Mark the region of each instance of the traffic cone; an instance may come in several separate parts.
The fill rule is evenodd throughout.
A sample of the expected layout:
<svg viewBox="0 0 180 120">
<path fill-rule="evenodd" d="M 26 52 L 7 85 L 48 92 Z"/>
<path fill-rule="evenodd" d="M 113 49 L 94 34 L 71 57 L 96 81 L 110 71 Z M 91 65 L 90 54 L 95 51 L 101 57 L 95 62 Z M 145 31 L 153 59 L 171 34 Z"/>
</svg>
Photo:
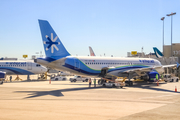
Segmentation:
<svg viewBox="0 0 180 120">
<path fill-rule="evenodd" d="M 177 89 L 175 85 L 175 92 L 177 92 Z"/>
<path fill-rule="evenodd" d="M 51 78 L 49 81 L 49 84 L 51 84 Z"/>
<path fill-rule="evenodd" d="M 157 80 L 157 86 L 159 86 L 159 82 Z"/>
</svg>

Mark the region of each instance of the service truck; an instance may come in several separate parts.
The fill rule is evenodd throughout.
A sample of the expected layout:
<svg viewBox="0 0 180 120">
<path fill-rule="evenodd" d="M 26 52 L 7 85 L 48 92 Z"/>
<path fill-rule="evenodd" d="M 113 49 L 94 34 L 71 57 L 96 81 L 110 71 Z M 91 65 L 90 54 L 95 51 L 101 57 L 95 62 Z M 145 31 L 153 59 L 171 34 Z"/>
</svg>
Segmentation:
<svg viewBox="0 0 180 120">
<path fill-rule="evenodd" d="M 175 76 L 173 76 L 170 74 L 164 74 L 163 77 L 164 81 L 167 82 L 178 82 L 179 80 L 179 78 Z"/>
<path fill-rule="evenodd" d="M 68 79 L 64 76 L 58 76 L 51 78 L 52 82 L 53 80 L 56 81 L 66 81 Z"/>
<path fill-rule="evenodd" d="M 81 81 L 84 82 L 88 82 L 88 79 L 90 78 L 80 76 L 76 76 L 76 74 L 74 77 L 69 79 L 71 82 Z"/>
</svg>

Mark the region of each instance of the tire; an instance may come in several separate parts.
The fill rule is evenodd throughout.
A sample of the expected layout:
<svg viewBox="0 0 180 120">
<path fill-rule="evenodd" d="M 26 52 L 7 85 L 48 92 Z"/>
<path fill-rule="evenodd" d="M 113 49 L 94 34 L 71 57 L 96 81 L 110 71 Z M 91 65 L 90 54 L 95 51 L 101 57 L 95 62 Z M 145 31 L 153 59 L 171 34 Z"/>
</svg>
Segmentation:
<svg viewBox="0 0 180 120">
<path fill-rule="evenodd" d="M 104 85 L 103 83 L 103 87 L 106 87 L 105 83 Z"/>
<path fill-rule="evenodd" d="M 176 82 L 180 81 L 178 80 L 180 79 L 176 79 Z"/>
<path fill-rule="evenodd" d="M 85 82 L 84 79 L 83 82 Z"/>
<path fill-rule="evenodd" d="M 76 82 L 76 79 L 72 80 L 75 82 Z"/>
<path fill-rule="evenodd" d="M 88 82 L 88 79 L 84 80 L 87 82 Z"/>
<path fill-rule="evenodd" d="M 125 81 L 125 84 L 128 86 L 132 86 L 133 84 L 133 82 L 131 81 Z"/>
<path fill-rule="evenodd" d="M 171 81 L 172 82 L 174 82 L 173 78 Z"/>
<path fill-rule="evenodd" d="M 3 84 L 3 81 L 0 81 L 0 84 Z"/>
<path fill-rule="evenodd" d="M 115 88 L 116 87 L 114 83 L 112 87 L 113 88 Z"/>
<path fill-rule="evenodd" d="M 130 82 L 130 86 L 133 86 L 133 82 L 131 80 Z"/>
<path fill-rule="evenodd" d="M 98 85 L 101 85 L 101 80 L 98 80 Z"/>
</svg>

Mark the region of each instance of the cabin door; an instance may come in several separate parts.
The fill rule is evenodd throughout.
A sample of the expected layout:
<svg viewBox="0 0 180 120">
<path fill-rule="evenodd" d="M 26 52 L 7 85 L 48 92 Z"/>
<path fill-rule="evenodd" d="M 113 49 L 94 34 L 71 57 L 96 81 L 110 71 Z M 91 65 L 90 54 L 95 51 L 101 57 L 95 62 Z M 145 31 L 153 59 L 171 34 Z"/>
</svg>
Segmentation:
<svg viewBox="0 0 180 120">
<path fill-rule="evenodd" d="M 27 66 L 28 70 L 32 70 L 32 63 L 28 62 L 27 61 Z"/>
<path fill-rule="evenodd" d="M 80 61 L 79 60 L 75 58 L 74 61 L 74 69 L 79 72 L 80 72 Z"/>
</svg>

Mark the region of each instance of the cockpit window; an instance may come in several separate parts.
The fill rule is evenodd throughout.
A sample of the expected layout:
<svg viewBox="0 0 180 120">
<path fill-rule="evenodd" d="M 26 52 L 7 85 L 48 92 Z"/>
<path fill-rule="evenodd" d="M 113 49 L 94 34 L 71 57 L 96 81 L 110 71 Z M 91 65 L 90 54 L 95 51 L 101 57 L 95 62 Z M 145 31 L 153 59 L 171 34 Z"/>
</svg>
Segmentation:
<svg viewBox="0 0 180 120">
<path fill-rule="evenodd" d="M 41 65 L 40 64 L 36 64 L 36 67 L 40 67 Z"/>
</svg>

